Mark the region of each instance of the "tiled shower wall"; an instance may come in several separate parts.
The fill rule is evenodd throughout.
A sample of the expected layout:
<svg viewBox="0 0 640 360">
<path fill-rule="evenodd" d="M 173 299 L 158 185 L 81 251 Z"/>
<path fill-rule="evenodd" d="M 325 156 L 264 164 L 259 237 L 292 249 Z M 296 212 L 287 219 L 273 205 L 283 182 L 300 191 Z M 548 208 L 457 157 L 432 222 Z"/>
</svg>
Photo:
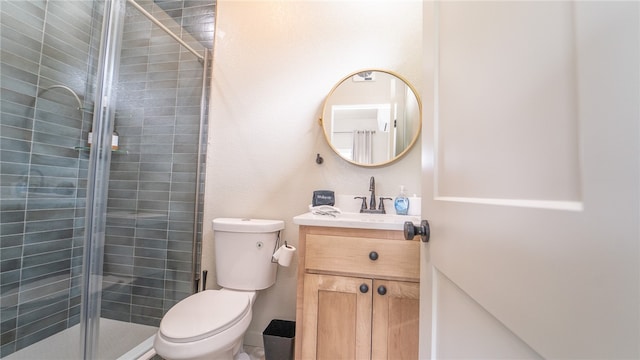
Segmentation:
<svg viewBox="0 0 640 360">
<path fill-rule="evenodd" d="M 158 326 L 163 314 L 175 303 L 192 293 L 193 280 L 191 270 L 196 173 L 203 67 L 197 58 L 138 12 L 127 6 L 118 88 L 118 101 L 115 124 L 119 136 L 121 152 L 113 153 L 110 175 L 102 306 L 102 316 L 114 319 Z M 213 25 L 213 5 L 210 1 L 180 1 L 160 3 L 167 11 L 149 2 L 139 1 L 150 13 L 203 55 L 205 49 L 199 39 L 210 38 Z M 182 27 L 194 23 L 208 25 L 198 28 L 197 40 Z"/>
<path fill-rule="evenodd" d="M 100 29 L 100 23 L 92 21 L 93 4 L 87 1 L 1 0 L 0 5 L 1 14 L 0 45 L 0 254 L 0 356 L 4 356 L 79 322 L 79 285 L 83 238 L 86 174 L 86 157 L 75 149 L 91 120 L 91 111 L 82 109 L 70 90 L 53 85 L 66 86 L 78 95 L 84 108 L 93 95 L 87 93 L 95 48 L 91 48 L 93 34 Z"/>
<path fill-rule="evenodd" d="M 85 146 L 92 118 L 93 80 L 97 39 L 101 24 L 90 19 L 94 0 L 0 0 L 1 22 L 0 170 L 0 310 L 1 357 L 78 323 L 86 179 L 88 152 L 75 148 Z M 191 245 L 193 230 L 197 132 L 199 118 L 202 64 L 133 9 L 127 6 L 116 122 L 122 152 L 112 154 L 104 271 L 103 316 L 116 319 L 157 325 L 162 314 L 174 303 L 191 292 Z M 214 1 L 156 0 L 157 7 L 149 1 L 138 1 L 180 35 L 184 32 L 181 26 L 194 32 L 194 40 L 186 32 L 183 37 L 196 49 L 212 48 Z M 55 84 L 67 86 L 77 93 L 84 104 L 81 111 L 70 92 L 61 88 L 45 89 Z"/>
</svg>

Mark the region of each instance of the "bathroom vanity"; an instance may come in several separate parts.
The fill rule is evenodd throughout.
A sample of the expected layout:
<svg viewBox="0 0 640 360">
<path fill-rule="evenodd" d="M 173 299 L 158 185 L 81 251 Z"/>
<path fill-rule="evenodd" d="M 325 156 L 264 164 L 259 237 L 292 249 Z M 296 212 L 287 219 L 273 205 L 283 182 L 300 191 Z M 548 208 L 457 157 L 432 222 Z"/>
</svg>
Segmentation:
<svg viewBox="0 0 640 360">
<path fill-rule="evenodd" d="M 360 224 L 355 221 L 326 220 L 328 226 L 323 226 L 325 219 L 306 214 L 293 219 L 300 226 L 298 250 L 299 263 L 298 267 L 295 354 L 296 359 L 418 359 L 419 291 L 419 236 L 412 240 L 404 239 L 401 225 L 382 221 L 365 220 Z"/>
</svg>

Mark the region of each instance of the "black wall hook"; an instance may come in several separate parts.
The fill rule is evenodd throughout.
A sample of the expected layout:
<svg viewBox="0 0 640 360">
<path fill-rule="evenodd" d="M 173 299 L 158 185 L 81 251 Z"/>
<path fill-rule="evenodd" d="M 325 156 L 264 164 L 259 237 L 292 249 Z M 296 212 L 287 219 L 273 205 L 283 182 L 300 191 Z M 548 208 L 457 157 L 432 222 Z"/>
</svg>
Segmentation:
<svg viewBox="0 0 640 360">
<path fill-rule="evenodd" d="M 324 160 L 320 155 L 319 152 L 316 157 L 316 160 L 315 160 L 317 164 L 322 164 Z"/>
</svg>

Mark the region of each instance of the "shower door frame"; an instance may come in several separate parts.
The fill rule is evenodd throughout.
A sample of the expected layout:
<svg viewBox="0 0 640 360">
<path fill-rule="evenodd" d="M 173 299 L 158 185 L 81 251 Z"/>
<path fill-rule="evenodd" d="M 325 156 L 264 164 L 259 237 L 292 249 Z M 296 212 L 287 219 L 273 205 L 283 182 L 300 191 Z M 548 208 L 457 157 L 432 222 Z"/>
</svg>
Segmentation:
<svg viewBox="0 0 640 360">
<path fill-rule="evenodd" d="M 102 281 L 108 187 L 111 158 L 111 143 L 115 120 L 116 100 L 115 86 L 118 75 L 125 10 L 125 0 L 105 0 L 105 6 L 99 53 L 99 64 L 97 69 L 93 124 L 94 137 L 89 156 L 85 222 L 85 241 L 84 250 L 80 324 L 81 328 L 81 359 L 95 359 L 97 354 L 101 305 Z"/>
</svg>

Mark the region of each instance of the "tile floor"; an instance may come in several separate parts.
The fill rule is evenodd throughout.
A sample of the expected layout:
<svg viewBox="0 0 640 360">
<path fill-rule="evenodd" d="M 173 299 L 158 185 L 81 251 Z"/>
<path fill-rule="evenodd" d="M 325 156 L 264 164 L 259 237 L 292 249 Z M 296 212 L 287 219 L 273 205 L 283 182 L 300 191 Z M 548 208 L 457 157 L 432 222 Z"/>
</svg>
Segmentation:
<svg viewBox="0 0 640 360">
<path fill-rule="evenodd" d="M 260 347 L 247 346 L 243 346 L 245 351 L 249 356 L 251 360 L 265 360 L 265 356 L 264 349 Z M 161 356 L 156 355 L 154 355 L 150 360 L 165 360 L 160 357 Z M 137 359 L 140 360 L 144 360 L 142 359 Z"/>
<path fill-rule="evenodd" d="M 265 360 L 265 356 L 264 349 L 260 347 L 244 346 L 245 352 L 250 355 L 251 360 Z"/>
</svg>

